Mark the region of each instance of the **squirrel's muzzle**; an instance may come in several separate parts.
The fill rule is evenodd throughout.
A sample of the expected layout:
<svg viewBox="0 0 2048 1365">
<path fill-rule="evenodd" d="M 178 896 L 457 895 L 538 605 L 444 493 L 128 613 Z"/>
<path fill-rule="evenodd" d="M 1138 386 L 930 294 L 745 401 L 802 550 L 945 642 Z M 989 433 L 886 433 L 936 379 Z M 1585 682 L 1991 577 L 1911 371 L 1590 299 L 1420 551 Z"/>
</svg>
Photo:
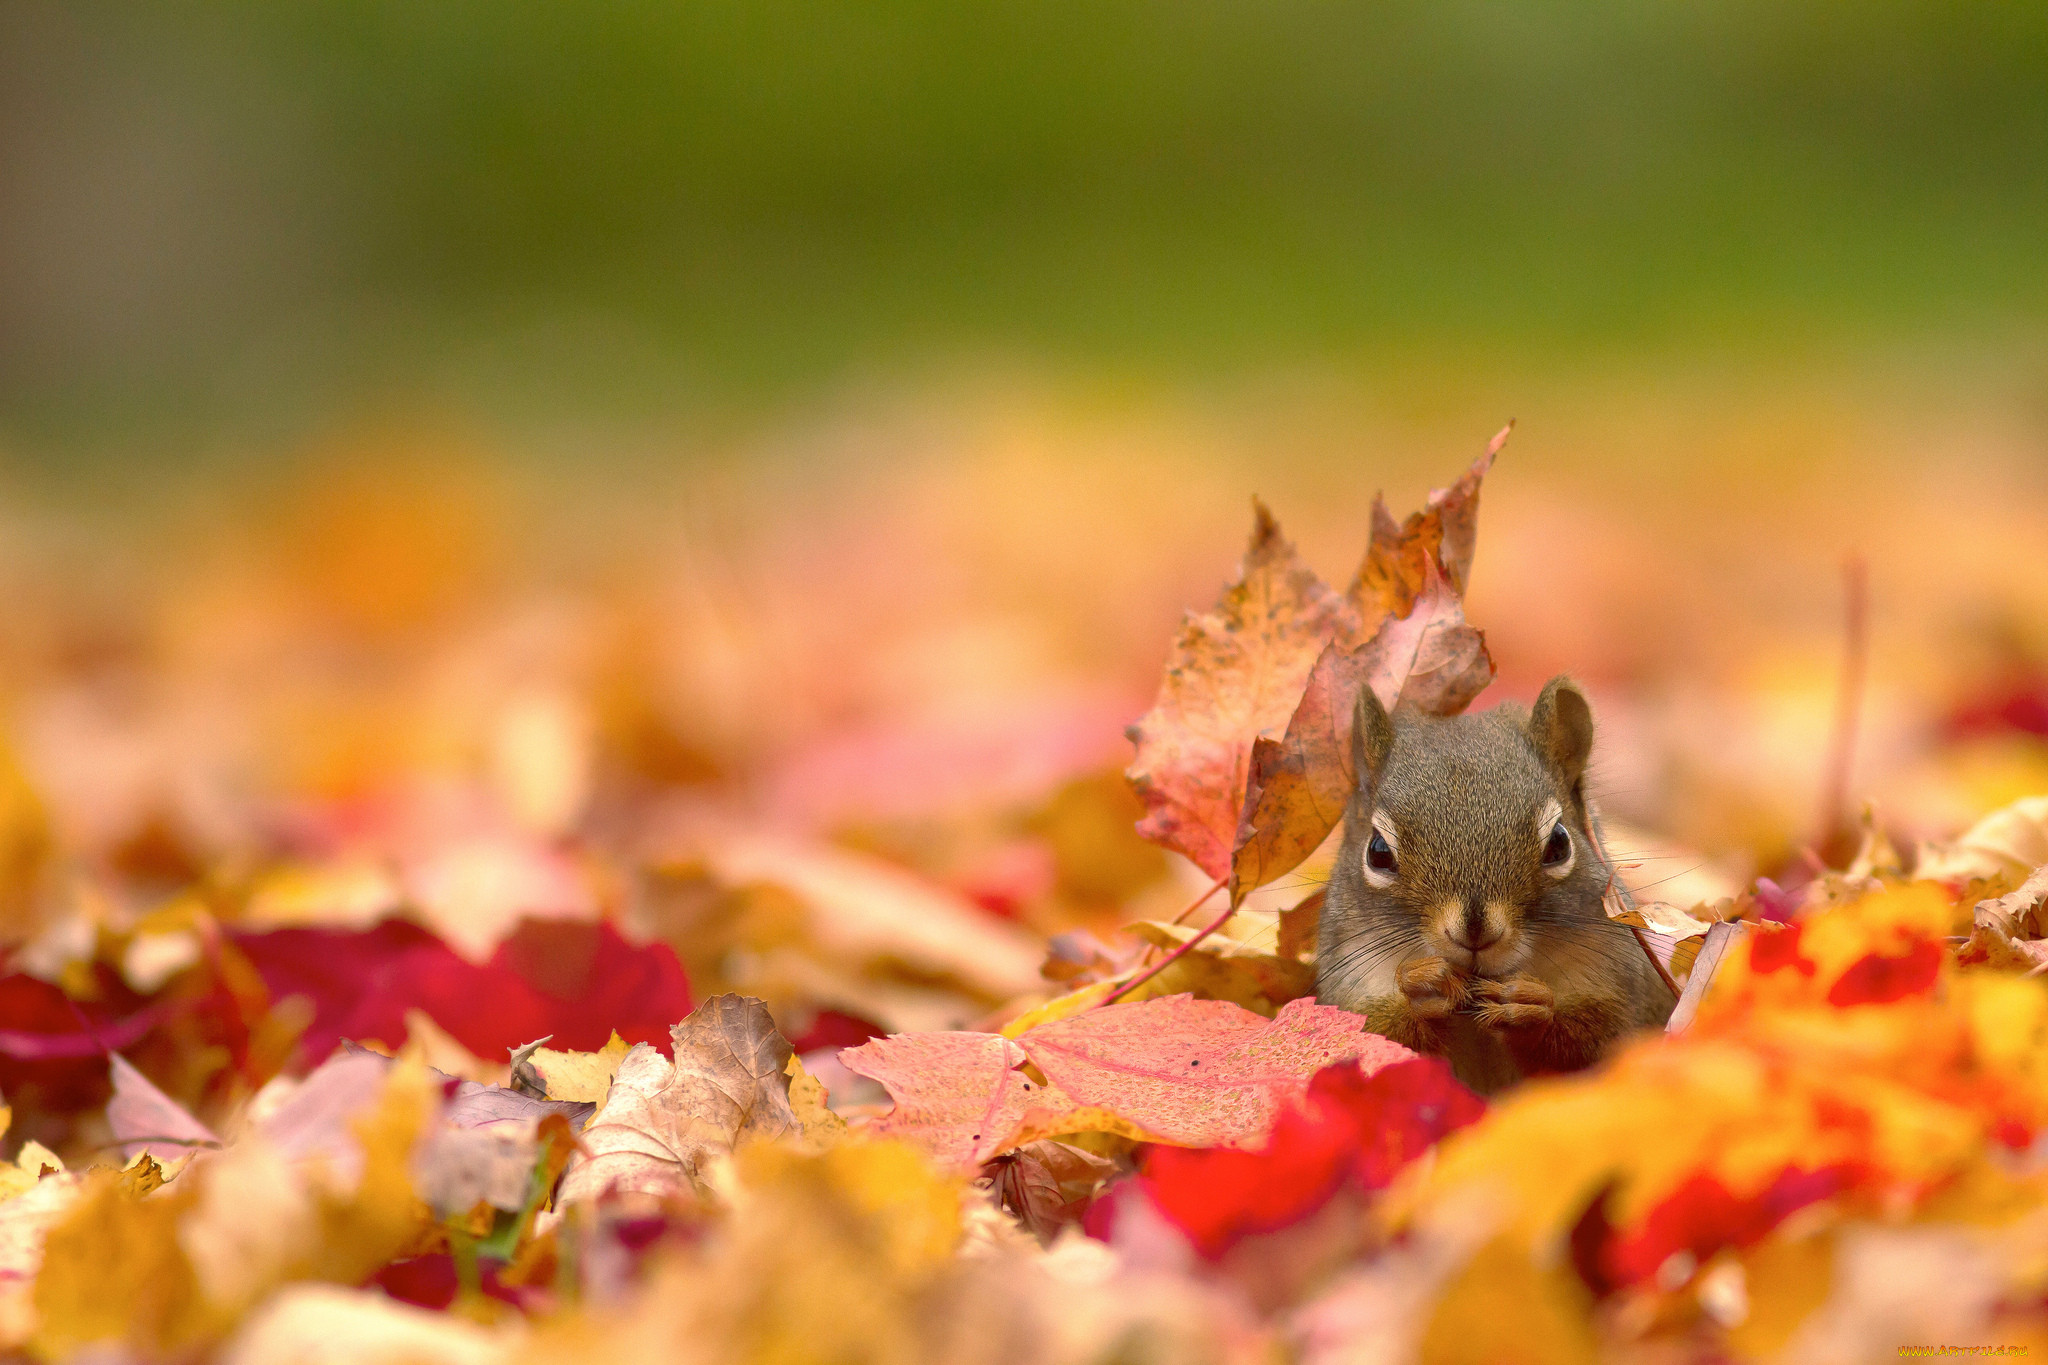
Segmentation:
<svg viewBox="0 0 2048 1365">
<path fill-rule="evenodd" d="M 1509 931 L 1509 920 L 1505 907 L 1496 902 L 1467 898 L 1443 904 L 1436 919 L 1437 931 L 1445 941 L 1469 955 L 1476 962 L 1480 955 L 1503 940 Z"/>
</svg>

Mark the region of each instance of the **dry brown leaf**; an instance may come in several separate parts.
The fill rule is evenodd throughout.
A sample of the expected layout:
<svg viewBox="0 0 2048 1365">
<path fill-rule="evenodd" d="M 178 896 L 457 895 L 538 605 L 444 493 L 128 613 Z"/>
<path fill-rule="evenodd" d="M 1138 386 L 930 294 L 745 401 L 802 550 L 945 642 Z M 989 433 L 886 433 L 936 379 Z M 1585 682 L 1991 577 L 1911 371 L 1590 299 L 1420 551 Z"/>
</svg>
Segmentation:
<svg viewBox="0 0 2048 1365">
<path fill-rule="evenodd" d="M 990 1179 L 991 1192 L 998 1203 L 1043 1244 L 1049 1244 L 1062 1228 L 1074 1222 L 1103 1184 L 1117 1172 L 1116 1164 L 1065 1142 L 1037 1141 L 996 1159 Z"/>
<path fill-rule="evenodd" d="M 2044 902 L 2048 902 L 2048 865 L 2034 871 L 2017 889 L 2003 896 L 1979 901 L 1973 911 L 1972 931 L 1960 954 L 1965 962 L 1982 962 L 1993 967 L 2038 972 L 2048 963 L 2048 941 L 2043 941 Z"/>
<path fill-rule="evenodd" d="M 673 1064 L 647 1044 L 634 1045 L 620 1065 L 603 1104 L 580 1134 L 588 1155 L 578 1155 L 564 1175 L 558 1200 L 564 1204 L 594 1200 L 610 1191 L 685 1198 L 703 1193 L 702 1177 L 709 1160 L 749 1140 L 799 1135 L 802 1130 L 790 1104 L 790 1079 L 785 1069 L 792 1053 L 760 1000 L 721 994 L 706 1001 L 672 1031 Z"/>
<path fill-rule="evenodd" d="M 1138 831 L 1152 841 L 1179 851 L 1219 882 L 1230 875 L 1254 744 L 1261 737 L 1277 738 L 1286 729 L 1319 656 L 1332 638 L 1348 638 L 1358 627 L 1357 612 L 1305 565 L 1263 504 L 1255 504 L 1255 527 L 1239 573 L 1210 612 L 1188 615 L 1176 640 L 1155 707 L 1128 730 L 1138 753 L 1127 773 L 1147 811 Z"/>
<path fill-rule="evenodd" d="M 1408 615 L 1417 596 L 1424 590 L 1430 561 L 1439 566 L 1455 594 L 1462 596 L 1467 587 L 1476 544 L 1476 526 L 1481 482 L 1512 430 L 1512 422 L 1493 437 L 1486 449 L 1452 486 L 1432 492 L 1423 507 L 1397 526 L 1381 497 L 1375 496 L 1368 549 L 1348 593 L 1363 620 L 1370 622 Z"/>
</svg>

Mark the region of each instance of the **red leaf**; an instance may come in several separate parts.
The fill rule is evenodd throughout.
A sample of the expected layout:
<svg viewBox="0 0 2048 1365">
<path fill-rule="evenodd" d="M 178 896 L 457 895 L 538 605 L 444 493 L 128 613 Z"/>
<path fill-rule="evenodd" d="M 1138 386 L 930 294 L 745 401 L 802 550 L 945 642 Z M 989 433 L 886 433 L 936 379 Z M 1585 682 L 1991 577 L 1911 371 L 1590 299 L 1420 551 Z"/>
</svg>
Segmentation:
<svg viewBox="0 0 2048 1365">
<path fill-rule="evenodd" d="M 406 1038 L 405 1012 L 419 1008 L 475 1055 L 500 1058 L 511 1048 L 548 1034 L 562 1050 L 596 1050 L 615 1028 L 627 1042 L 650 1042 L 665 1050 L 670 1027 L 690 1011 L 689 986 L 674 952 L 663 944 L 631 945 L 607 923 L 526 921 L 481 967 L 465 960 L 428 931 L 402 921 L 388 921 L 364 932 L 292 929 L 238 939 L 275 999 L 297 994 L 310 998 L 316 1015 L 302 1042 L 302 1060 L 310 1064 L 326 1056 L 342 1038 L 375 1039 L 394 1046 Z"/>
<path fill-rule="evenodd" d="M 1776 932 L 1757 932 L 1751 936 L 1750 961 L 1752 970 L 1759 975 L 1767 975 L 1790 967 L 1810 978 L 1816 970 L 1816 964 L 1800 953 L 1801 925 L 1795 925 Z"/>
<path fill-rule="evenodd" d="M 1162 1141 L 1193 1146 L 1244 1145 L 1261 1141 L 1284 1103 L 1302 1094 L 1316 1072 L 1330 1063 L 1355 1059 L 1371 1070 L 1414 1055 L 1400 1045 L 1363 1031 L 1361 1018 L 1348 1012 L 1296 999 L 1271 1021 L 1231 1003 L 1180 995 L 1102 1008 L 1026 1031 L 1014 1041 L 989 1033 L 925 1033 L 878 1038 L 839 1054 L 847 1068 L 885 1084 L 897 1107 L 869 1124 L 869 1131 L 915 1142 L 944 1164 L 967 1169 L 1035 1138 L 1117 1127 L 1086 1111 L 1099 1110 Z M 1021 1068 L 1028 1059 L 1051 1084 L 1037 1085 Z"/>
<path fill-rule="evenodd" d="M 1887 1003 L 1932 990 L 1937 979 L 1943 956 L 1942 945 L 1924 937 L 1899 955 L 1868 954 L 1852 964 L 1833 985 L 1827 998 L 1830 1005 L 1840 1006 L 1868 1003 Z"/>
<path fill-rule="evenodd" d="M 1142 1188 L 1165 1217 L 1183 1231 L 1200 1254 L 1213 1260 L 1244 1236 L 1288 1227 L 1316 1212 L 1347 1182 L 1363 1190 L 1383 1189 L 1400 1169 L 1448 1133 L 1479 1119 L 1485 1102 L 1457 1082 L 1441 1059 L 1418 1057 L 1388 1065 L 1369 1075 L 1350 1065 L 1331 1066 L 1318 1073 L 1304 1098 L 1285 1107 L 1264 1146 L 1257 1150 L 1152 1148 L 1146 1152 Z"/>
<path fill-rule="evenodd" d="M 1601 1259 L 1606 1276 L 1616 1285 L 1636 1284 L 1652 1278 L 1671 1256 L 1683 1251 L 1702 1263 L 1722 1248 L 1751 1246 L 1797 1210 L 1836 1194 L 1851 1183 L 1852 1167 L 1837 1164 L 1813 1170 L 1787 1168 L 1755 1196 L 1738 1197 L 1713 1174 L 1693 1174 L 1650 1211 L 1638 1228 L 1609 1242 Z"/>
</svg>

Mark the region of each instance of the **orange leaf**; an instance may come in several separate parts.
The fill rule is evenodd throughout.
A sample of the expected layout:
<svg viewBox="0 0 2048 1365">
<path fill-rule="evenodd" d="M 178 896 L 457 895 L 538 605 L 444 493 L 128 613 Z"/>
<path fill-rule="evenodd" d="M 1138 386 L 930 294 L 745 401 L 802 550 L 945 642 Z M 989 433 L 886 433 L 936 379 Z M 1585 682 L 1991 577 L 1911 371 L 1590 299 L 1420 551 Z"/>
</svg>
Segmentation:
<svg viewBox="0 0 2048 1365">
<path fill-rule="evenodd" d="M 1375 497 L 1368 550 L 1348 593 L 1365 622 L 1407 616 L 1425 587 L 1428 563 L 1434 559 L 1458 597 L 1465 593 L 1475 549 L 1480 483 L 1513 429 L 1512 422 L 1498 432 L 1468 470 L 1450 487 L 1432 492 L 1424 507 L 1396 526 L 1381 497 Z"/>
<path fill-rule="evenodd" d="M 1292 870 L 1322 843 L 1339 821 L 1356 784 L 1351 748 L 1357 689 L 1370 685 L 1389 710 L 1398 703 L 1439 715 L 1457 715 L 1493 680 L 1494 667 L 1481 633 L 1464 622 L 1461 600 L 1430 558 L 1425 555 L 1420 589 L 1403 617 L 1387 619 L 1369 641 L 1349 651 L 1332 642 L 1316 660 L 1299 703 L 1279 740 L 1261 737 L 1253 744 L 1243 820 L 1237 833 L 1231 868 L 1232 901 Z"/>
<path fill-rule="evenodd" d="M 1147 810 L 1137 829 L 1144 837 L 1186 855 L 1214 878 L 1229 874 L 1254 741 L 1285 729 L 1316 661 L 1329 639 L 1355 633 L 1359 619 L 1349 603 L 1321 581 L 1284 538 L 1267 508 L 1255 501 L 1255 527 L 1240 573 L 1210 613 L 1189 615 L 1175 644 L 1155 707 L 1127 731 L 1138 750 L 1128 774 Z"/>
</svg>

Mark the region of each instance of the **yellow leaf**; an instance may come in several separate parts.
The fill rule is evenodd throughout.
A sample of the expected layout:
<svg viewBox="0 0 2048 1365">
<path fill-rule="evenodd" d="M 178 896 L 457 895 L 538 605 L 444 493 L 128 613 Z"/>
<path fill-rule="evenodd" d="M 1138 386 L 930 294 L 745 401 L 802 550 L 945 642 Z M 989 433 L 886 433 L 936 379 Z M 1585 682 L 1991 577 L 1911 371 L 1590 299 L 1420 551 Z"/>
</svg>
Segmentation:
<svg viewBox="0 0 2048 1365">
<path fill-rule="evenodd" d="M 20 1170 L 34 1177 L 39 1177 L 45 1169 L 62 1172 L 66 1169 L 61 1159 L 38 1141 L 31 1139 L 23 1145 L 17 1156 L 16 1164 Z"/>
<path fill-rule="evenodd" d="M 531 1053 L 527 1062 L 543 1085 L 545 1099 L 603 1104 L 613 1078 L 630 1049 L 614 1030 L 605 1046 L 596 1052 L 581 1052 L 538 1048 Z"/>
<path fill-rule="evenodd" d="M 1100 1003 L 1118 988 L 1119 979 L 1093 983 L 1034 1007 L 1003 1026 L 1000 1031 L 1003 1037 L 1014 1039 L 1033 1028 L 1082 1013 Z"/>
<path fill-rule="evenodd" d="M 807 1139 L 820 1145 L 831 1145 L 845 1140 L 849 1130 L 846 1121 L 827 1107 L 827 1091 L 823 1084 L 805 1070 L 799 1057 L 792 1054 L 784 1068 L 790 1079 L 789 1096 L 790 1106 Z"/>
</svg>

